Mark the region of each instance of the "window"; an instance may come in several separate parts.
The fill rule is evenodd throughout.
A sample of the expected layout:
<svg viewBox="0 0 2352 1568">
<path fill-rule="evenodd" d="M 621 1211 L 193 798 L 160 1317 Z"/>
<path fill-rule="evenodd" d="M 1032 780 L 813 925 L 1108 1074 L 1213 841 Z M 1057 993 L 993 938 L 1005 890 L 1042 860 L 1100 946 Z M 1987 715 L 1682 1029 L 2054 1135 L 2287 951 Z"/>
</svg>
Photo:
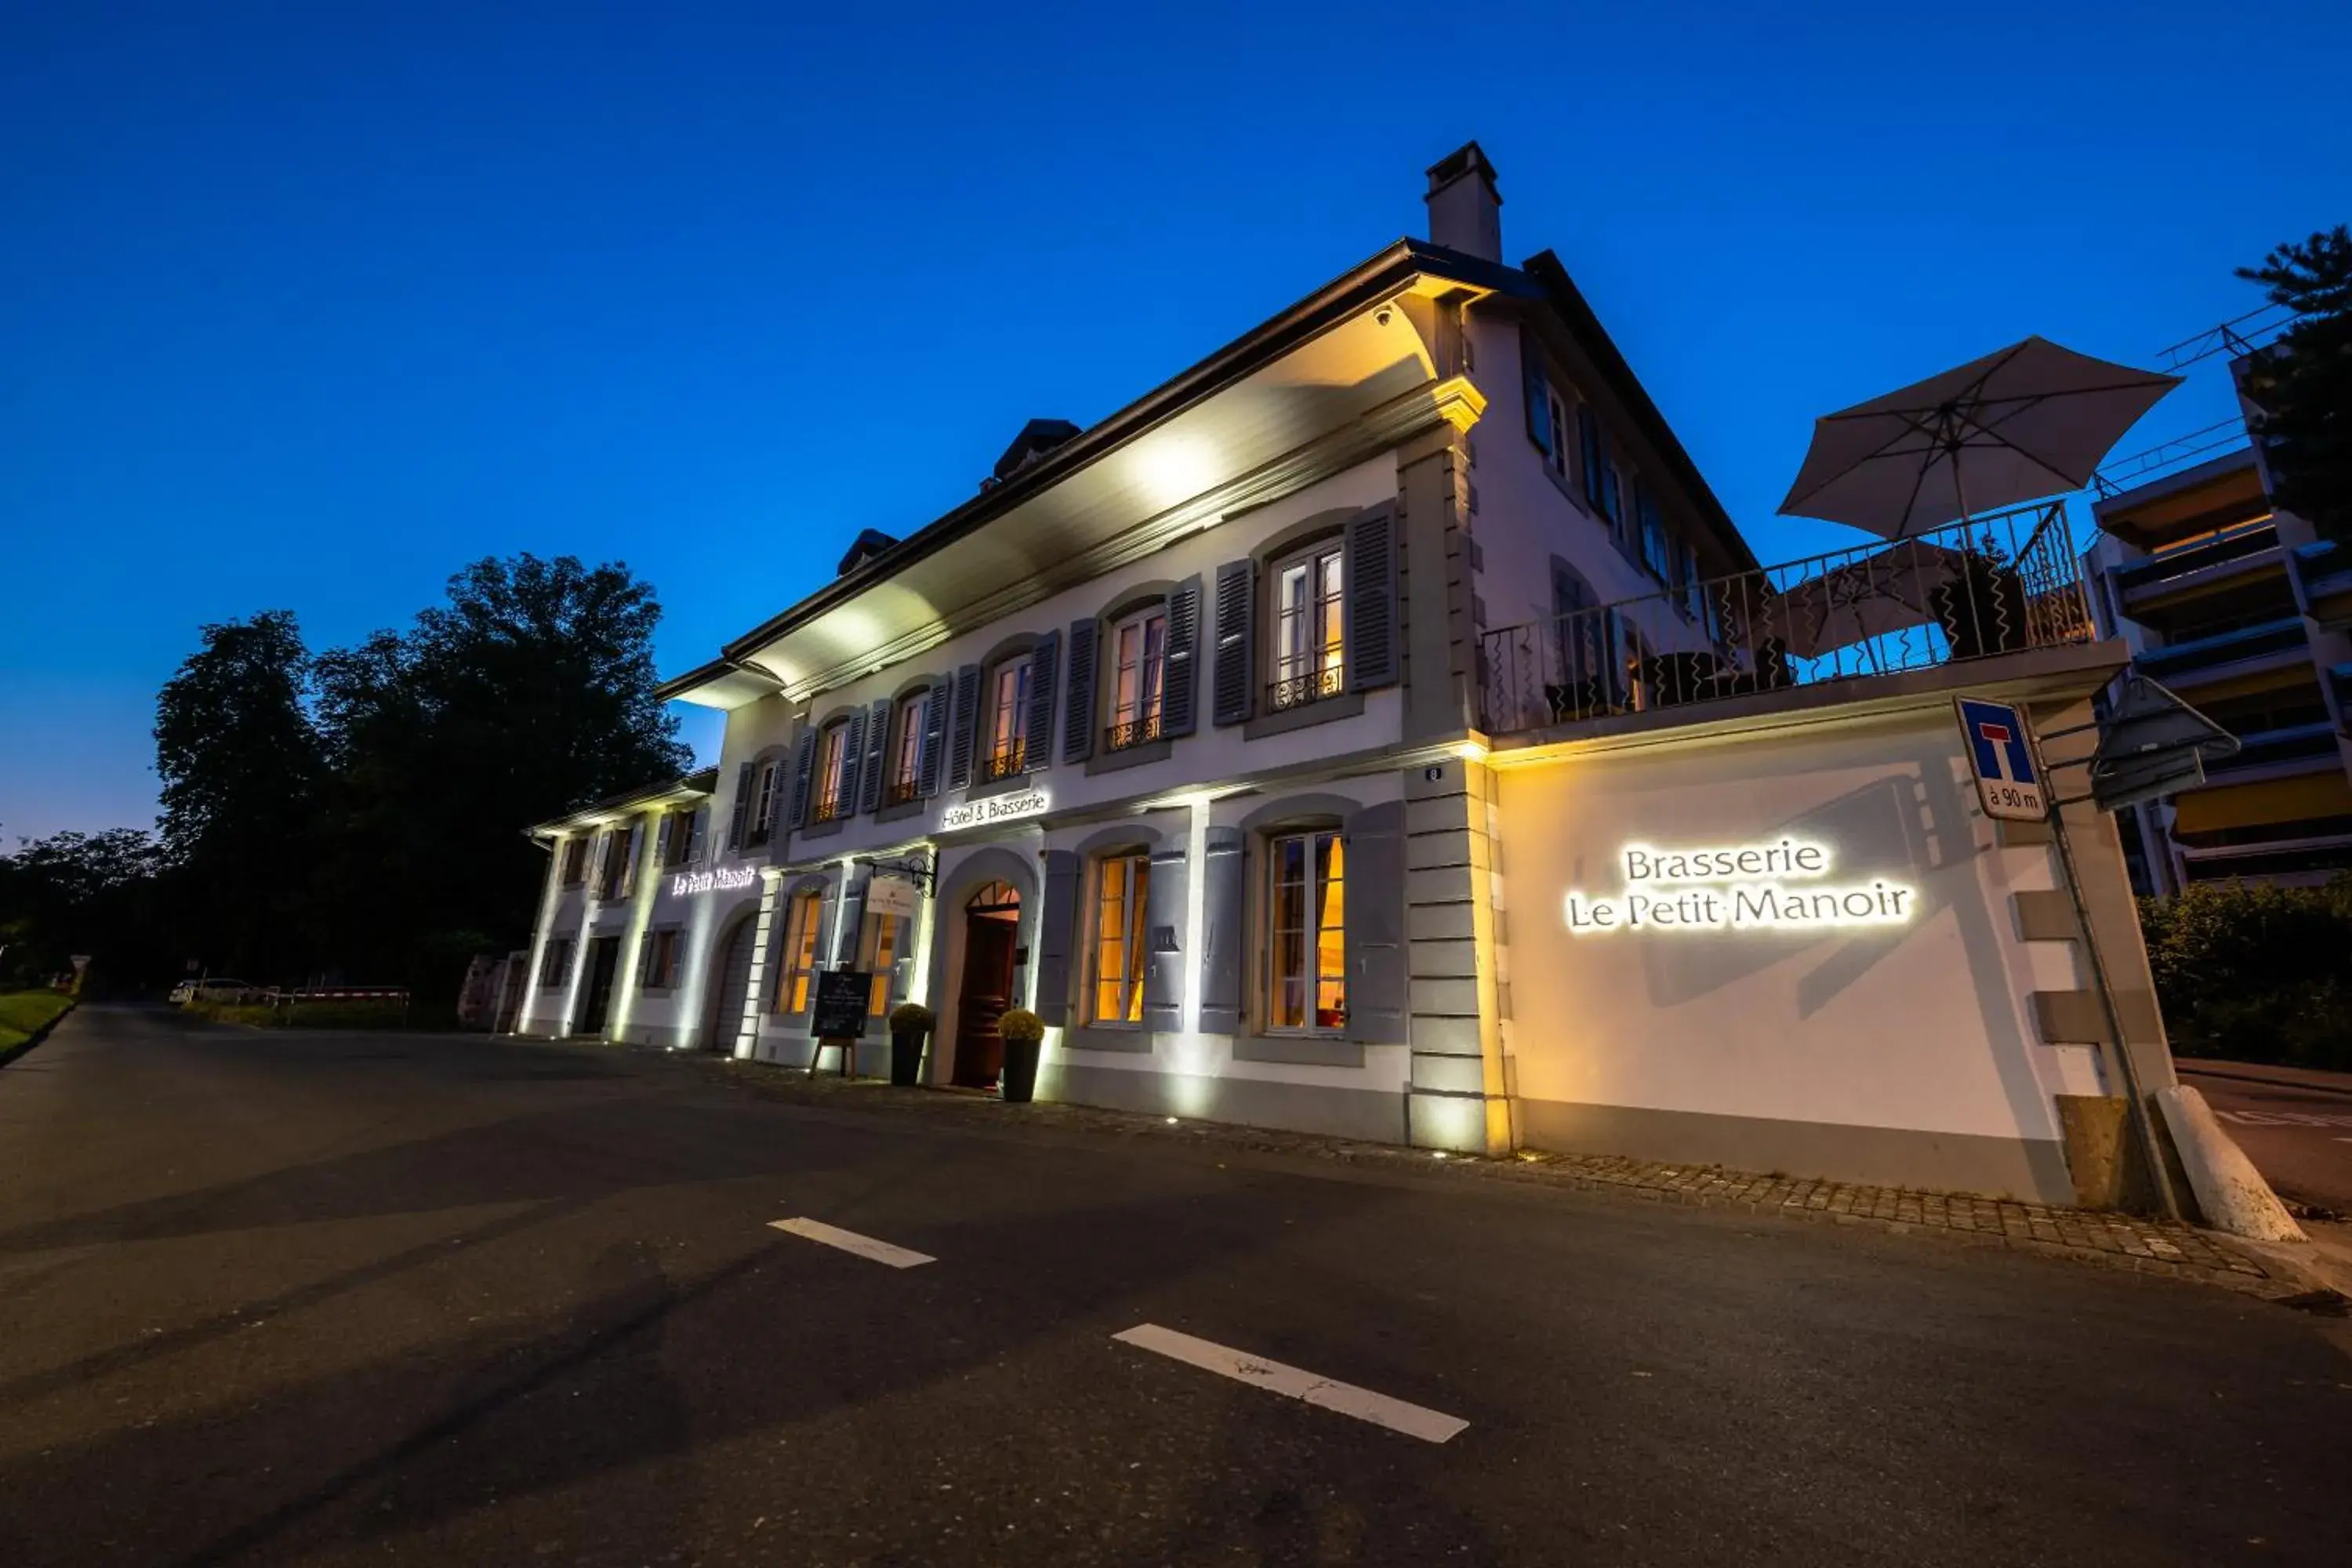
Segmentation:
<svg viewBox="0 0 2352 1568">
<path fill-rule="evenodd" d="M 1269 934 L 1271 943 L 1267 1027 L 1274 1030 L 1332 1032 L 1346 1025 L 1344 927 L 1344 849 L 1337 828 L 1277 836 L 1269 842 Z"/>
<path fill-rule="evenodd" d="M 1116 626 L 1111 642 L 1114 669 L 1112 722 L 1106 737 L 1107 750 L 1117 751 L 1159 738 L 1161 726 L 1168 616 L 1163 604 L 1130 617 Z"/>
<path fill-rule="evenodd" d="M 870 911 L 862 918 L 856 968 L 872 975 L 868 1016 L 878 1017 L 887 1015 L 894 967 L 899 952 L 901 918 Z"/>
<path fill-rule="evenodd" d="M 1590 506 L 1603 516 L 1613 516 L 1613 510 L 1602 504 L 1603 468 L 1602 444 L 1598 418 L 1591 407 L 1587 405 L 1577 408 L 1577 423 L 1580 449 L 1580 464 L 1585 496 Z"/>
<path fill-rule="evenodd" d="M 777 763 L 772 760 L 761 763 L 756 770 L 751 784 L 751 808 L 744 826 L 746 846 L 760 846 L 769 841 L 774 811 L 775 795 L 779 783 L 779 768 Z"/>
<path fill-rule="evenodd" d="M 776 1011 L 786 1014 L 798 1014 L 807 1010 L 814 987 L 824 901 L 821 892 L 813 887 L 792 895 L 788 904 L 784 943 L 781 951 L 783 963 L 776 993 Z"/>
<path fill-rule="evenodd" d="M 1557 475 L 1565 478 L 1569 468 L 1569 447 L 1568 434 L 1570 416 L 1568 403 L 1558 391 L 1548 386 L 1546 390 L 1549 443 L 1545 455 L 1547 466 Z"/>
<path fill-rule="evenodd" d="M 918 799 L 920 792 L 929 697 L 928 690 L 905 697 L 898 702 L 893 718 L 894 727 L 886 787 L 885 804 L 896 805 Z"/>
<path fill-rule="evenodd" d="M 647 947 L 643 971 L 643 986 L 649 990 L 671 988 L 677 984 L 680 964 L 680 931 L 673 927 L 648 931 L 644 938 Z"/>
<path fill-rule="evenodd" d="M 1622 471 L 1613 460 L 1605 459 L 1601 463 L 1601 474 L 1600 502 L 1601 513 L 1622 536 L 1624 520 L 1622 499 L 1624 481 Z"/>
<path fill-rule="evenodd" d="M 1097 1025 L 1134 1026 L 1141 1022 L 1142 997 L 1141 974 L 1144 964 L 1150 861 L 1148 852 L 1140 850 L 1107 857 L 1097 863 L 1089 1018 Z"/>
<path fill-rule="evenodd" d="M 665 868 L 686 865 L 692 858 L 698 812 L 690 810 L 679 810 L 669 813 L 664 821 L 662 854 Z"/>
<path fill-rule="evenodd" d="M 634 826 L 627 828 L 609 828 L 604 831 L 604 842 L 596 895 L 601 900 L 620 898 L 628 890 L 630 863 L 635 842 L 635 831 Z"/>
<path fill-rule="evenodd" d="M 540 973 L 540 984 L 542 989 L 559 989 L 568 979 L 572 942 L 571 938 L 556 937 L 548 940 L 542 951 Z"/>
<path fill-rule="evenodd" d="M 1654 496 L 1647 485 L 1637 482 L 1633 488 L 1639 546 L 1643 565 L 1663 584 L 1672 583 L 1675 574 L 1675 545 L 1668 534 Z"/>
<path fill-rule="evenodd" d="M 1029 693 L 1029 666 L 1026 655 L 1006 660 L 992 670 L 989 682 L 991 700 L 982 735 L 983 747 L 980 772 L 984 780 L 1002 779 L 1024 772 L 1025 716 Z"/>
<path fill-rule="evenodd" d="M 821 731 L 814 762 L 814 795 L 809 810 L 810 823 L 824 823 L 849 815 L 855 804 L 845 797 L 844 784 L 849 759 L 848 723 L 845 719 L 829 724 Z"/>
<path fill-rule="evenodd" d="M 1343 686 L 1342 550 L 1335 538 L 1276 565 L 1273 576 L 1275 597 L 1273 709 L 1282 710 L 1339 694 Z"/>
<path fill-rule="evenodd" d="M 566 840 L 562 846 L 561 885 L 567 888 L 580 886 L 583 880 L 587 839 L 583 837 L 575 837 Z"/>
</svg>

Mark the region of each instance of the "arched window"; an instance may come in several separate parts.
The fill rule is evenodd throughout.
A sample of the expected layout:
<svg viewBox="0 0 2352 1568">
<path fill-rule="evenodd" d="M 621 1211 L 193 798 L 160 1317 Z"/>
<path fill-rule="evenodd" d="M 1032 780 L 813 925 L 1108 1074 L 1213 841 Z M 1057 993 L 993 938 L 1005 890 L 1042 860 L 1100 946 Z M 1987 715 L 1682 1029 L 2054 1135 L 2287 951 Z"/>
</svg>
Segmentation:
<svg viewBox="0 0 2352 1568">
<path fill-rule="evenodd" d="M 1001 880 L 992 880 L 978 889 L 967 900 L 965 907 L 969 914 L 987 918 L 1017 921 L 1020 913 L 1020 895 L 1017 889 Z"/>
<path fill-rule="evenodd" d="M 884 805 L 898 805 L 915 800 L 921 795 L 931 690 L 924 689 L 900 698 L 893 708 L 884 798 Z"/>
<path fill-rule="evenodd" d="M 1096 861 L 1087 1010 L 1089 1022 L 1108 1026 L 1139 1026 L 1142 1016 L 1142 974 L 1145 960 L 1145 929 L 1150 878 L 1150 851 L 1139 847 L 1110 852 Z"/>
<path fill-rule="evenodd" d="M 1343 541 L 1334 534 L 1276 563 L 1269 574 L 1272 595 L 1272 708 L 1278 711 L 1341 694 L 1344 689 Z"/>
<path fill-rule="evenodd" d="M 1267 840 L 1268 979 L 1266 1022 L 1271 1032 L 1339 1033 L 1347 1023 L 1345 943 L 1345 853 L 1341 832 L 1335 826 L 1275 832 Z"/>
<path fill-rule="evenodd" d="M 826 725 L 820 732 L 812 781 L 813 796 L 807 818 L 813 826 L 849 816 L 856 807 L 845 786 L 854 760 L 850 755 L 850 721 L 842 718 Z"/>
<path fill-rule="evenodd" d="M 824 900 L 820 889 L 812 886 L 792 894 L 787 902 L 783 945 L 779 951 L 782 963 L 776 993 L 776 1011 L 787 1015 L 804 1013 L 809 1006 L 817 969 Z"/>
<path fill-rule="evenodd" d="M 985 782 L 1009 777 L 1024 772 L 1026 717 L 1029 702 L 1032 655 L 1027 650 L 1003 659 L 988 670 L 983 688 L 978 774 Z"/>
</svg>

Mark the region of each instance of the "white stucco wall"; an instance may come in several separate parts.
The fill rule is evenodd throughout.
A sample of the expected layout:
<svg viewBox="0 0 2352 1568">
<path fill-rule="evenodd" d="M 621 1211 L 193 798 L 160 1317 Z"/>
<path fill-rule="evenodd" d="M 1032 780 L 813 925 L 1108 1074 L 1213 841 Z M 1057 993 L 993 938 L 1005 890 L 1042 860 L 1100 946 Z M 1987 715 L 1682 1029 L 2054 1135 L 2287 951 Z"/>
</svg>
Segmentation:
<svg viewBox="0 0 2352 1568">
<path fill-rule="evenodd" d="M 1504 1039 L 1524 1101 L 2051 1143 L 2062 1137 L 2053 1094 L 2101 1091 L 2091 1050 L 2038 1044 L 2029 994 L 2087 983 L 2072 944 L 2021 942 L 2011 893 L 2058 885 L 2047 846 L 2002 847 L 1977 807 L 1948 708 L 1883 721 L 1844 722 L 1763 737 L 1672 743 L 1496 771 L 1510 993 Z M 1625 887 L 1623 848 L 1780 844 L 1784 838 L 1827 847 L 1832 860 L 1825 876 L 1781 879 L 1791 891 L 1881 882 L 1910 889 L 1911 917 L 1898 923 L 1811 930 L 1625 930 L 1580 936 L 1569 931 L 1566 894 L 1611 897 Z"/>
</svg>

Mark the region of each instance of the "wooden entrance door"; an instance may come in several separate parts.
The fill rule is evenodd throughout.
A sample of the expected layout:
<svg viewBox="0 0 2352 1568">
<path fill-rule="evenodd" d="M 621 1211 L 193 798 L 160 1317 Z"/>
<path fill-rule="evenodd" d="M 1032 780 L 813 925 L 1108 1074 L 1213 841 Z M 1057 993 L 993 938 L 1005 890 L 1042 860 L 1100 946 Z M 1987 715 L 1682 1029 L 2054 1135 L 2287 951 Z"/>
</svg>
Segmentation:
<svg viewBox="0 0 2352 1568">
<path fill-rule="evenodd" d="M 703 1049 L 731 1055 L 736 1047 L 743 1021 L 751 965 L 753 919 L 748 915 L 739 921 L 722 946 L 713 968 Z"/>
<path fill-rule="evenodd" d="M 1003 1045 L 998 1022 L 1013 1002 L 1017 919 L 975 910 L 967 912 L 961 984 L 958 995 L 956 1045 L 952 1082 L 963 1086 L 987 1089 L 995 1085 L 1003 1065 Z"/>
<path fill-rule="evenodd" d="M 600 1035 L 605 1027 L 616 968 L 619 939 L 615 937 L 598 937 L 590 942 L 589 969 L 581 1016 L 574 1026 L 574 1034 Z"/>
</svg>

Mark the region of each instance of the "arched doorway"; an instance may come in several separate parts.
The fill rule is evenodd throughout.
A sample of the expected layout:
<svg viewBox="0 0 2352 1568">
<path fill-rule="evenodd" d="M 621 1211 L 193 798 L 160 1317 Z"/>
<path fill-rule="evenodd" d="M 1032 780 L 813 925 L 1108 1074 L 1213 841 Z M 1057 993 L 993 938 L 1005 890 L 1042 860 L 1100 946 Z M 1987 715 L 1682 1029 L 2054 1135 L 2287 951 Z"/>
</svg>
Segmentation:
<svg viewBox="0 0 2352 1568">
<path fill-rule="evenodd" d="M 952 1081 L 959 1086 L 993 1088 L 1001 1071 L 1003 1053 L 998 1021 L 1013 1002 L 1021 903 L 1019 889 L 1002 880 L 992 880 L 975 890 L 963 903 L 963 957 L 957 1002 L 957 1028 Z"/>
<path fill-rule="evenodd" d="M 734 1051 L 740 1033 L 750 984 L 753 948 L 754 918 L 749 911 L 738 919 L 719 942 L 713 956 L 708 996 L 705 1003 L 706 1026 L 701 1042 L 704 1049 L 729 1055 Z"/>
</svg>

